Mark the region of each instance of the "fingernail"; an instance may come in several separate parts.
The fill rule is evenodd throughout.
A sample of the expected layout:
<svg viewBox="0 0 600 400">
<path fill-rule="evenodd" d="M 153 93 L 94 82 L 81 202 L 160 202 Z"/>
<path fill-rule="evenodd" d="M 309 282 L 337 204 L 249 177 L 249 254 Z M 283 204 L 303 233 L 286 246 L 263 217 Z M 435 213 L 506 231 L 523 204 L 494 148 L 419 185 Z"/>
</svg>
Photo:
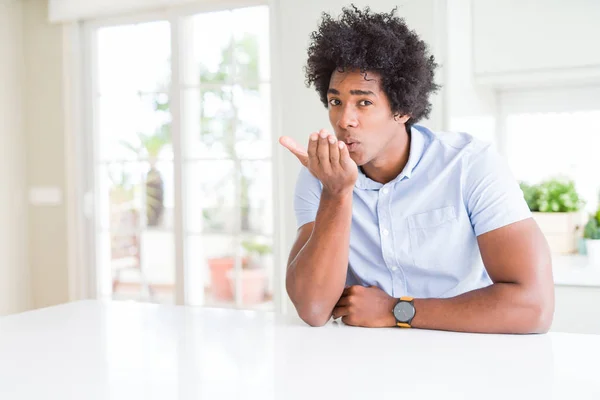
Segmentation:
<svg viewBox="0 0 600 400">
<path fill-rule="evenodd" d="M 316 141 L 318 139 L 318 135 L 317 134 L 313 134 L 310 136 L 310 140 L 312 141 Z"/>
<path fill-rule="evenodd" d="M 332 136 L 329 136 L 329 140 L 330 144 L 334 144 L 336 142 L 336 138 Z"/>
<path fill-rule="evenodd" d="M 328 135 L 326 131 L 321 131 L 320 136 L 322 138 L 326 138 Z"/>
<path fill-rule="evenodd" d="M 340 141 L 338 144 L 338 146 L 341 150 L 342 149 L 344 148 L 344 142 Z"/>
</svg>

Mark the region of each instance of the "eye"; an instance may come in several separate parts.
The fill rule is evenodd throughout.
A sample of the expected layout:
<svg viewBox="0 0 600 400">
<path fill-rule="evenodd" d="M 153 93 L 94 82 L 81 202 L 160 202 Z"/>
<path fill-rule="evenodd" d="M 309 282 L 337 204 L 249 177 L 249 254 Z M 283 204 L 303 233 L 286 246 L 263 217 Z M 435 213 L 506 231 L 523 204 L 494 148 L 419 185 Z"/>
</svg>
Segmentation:
<svg viewBox="0 0 600 400">
<path fill-rule="evenodd" d="M 334 99 L 330 99 L 329 102 L 330 105 L 335 106 L 339 105 L 341 103 L 338 99 L 332 98 Z"/>
<path fill-rule="evenodd" d="M 373 103 L 368 100 L 361 100 L 359 103 L 360 106 L 364 106 L 373 105 L 371 104 Z"/>
</svg>

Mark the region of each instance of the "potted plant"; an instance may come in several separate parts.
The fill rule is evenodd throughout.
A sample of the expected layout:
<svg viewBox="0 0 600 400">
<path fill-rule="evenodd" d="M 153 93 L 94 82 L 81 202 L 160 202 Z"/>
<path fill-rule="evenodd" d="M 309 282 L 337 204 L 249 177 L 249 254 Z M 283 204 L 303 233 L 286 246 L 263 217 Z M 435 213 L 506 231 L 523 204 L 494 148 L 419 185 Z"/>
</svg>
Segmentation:
<svg viewBox="0 0 600 400">
<path fill-rule="evenodd" d="M 578 193 L 572 180 L 558 178 L 554 178 L 533 186 L 523 182 L 521 186 L 524 196 L 533 216 L 546 238 L 553 253 L 562 254 L 570 254 L 577 252 L 577 230 L 581 222 L 582 215 L 580 211 L 585 203 Z"/>
<path fill-rule="evenodd" d="M 267 287 L 267 275 L 265 267 L 265 258 L 267 254 L 271 253 L 271 246 L 258 240 L 249 240 L 242 243 L 244 251 L 241 261 L 242 268 L 240 277 L 241 283 L 241 291 L 242 303 L 248 305 L 260 303 L 264 301 Z M 234 300 L 235 287 L 235 256 L 225 256 L 218 258 L 211 258 L 207 260 L 210 268 L 211 280 L 211 291 L 214 299 L 221 301 L 230 301 Z"/>
<path fill-rule="evenodd" d="M 234 300 L 234 290 L 231 284 L 231 272 L 233 271 L 235 264 L 235 257 L 233 256 L 227 255 L 222 257 L 213 257 L 208 259 L 207 262 L 210 270 L 211 284 L 211 294 L 214 300 L 229 302 Z M 242 259 L 242 266 L 247 262 Z"/>
<path fill-rule="evenodd" d="M 594 216 L 594 214 L 590 215 L 588 221 L 585 226 L 583 235 L 585 240 L 585 244 L 588 258 L 592 265 L 600 265 L 600 207 Z"/>
<path fill-rule="evenodd" d="M 267 254 L 271 253 L 271 246 L 256 239 L 244 241 L 242 244 L 246 256 L 242 264 L 241 285 L 241 295 L 243 304 L 255 304 L 263 302 L 265 298 L 267 286 L 266 259 Z M 232 279 L 230 284 L 235 285 L 235 281 Z M 230 273 L 231 278 L 234 275 Z"/>
</svg>

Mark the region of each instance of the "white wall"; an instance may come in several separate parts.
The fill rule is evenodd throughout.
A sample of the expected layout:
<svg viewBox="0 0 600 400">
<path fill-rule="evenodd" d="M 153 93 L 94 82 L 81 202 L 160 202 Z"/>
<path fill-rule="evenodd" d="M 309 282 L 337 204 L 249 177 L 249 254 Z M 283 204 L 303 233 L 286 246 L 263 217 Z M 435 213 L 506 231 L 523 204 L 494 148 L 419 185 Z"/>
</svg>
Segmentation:
<svg viewBox="0 0 600 400">
<path fill-rule="evenodd" d="M 23 133 L 22 95 L 23 71 L 22 9 L 21 3 L 15 0 L 2 0 L 0 4 L 0 205 L 0 315 L 27 310 L 31 307 L 29 273 L 26 258 L 26 219 L 24 193 L 25 171 Z"/>
<path fill-rule="evenodd" d="M 446 124 L 445 129 L 452 131 L 462 131 L 467 132 L 481 139 L 491 142 L 495 142 L 497 104 L 495 91 L 489 88 L 476 85 L 474 78 L 473 60 L 472 0 L 452 0 L 452 6 L 447 8 L 446 16 L 447 20 L 446 78 L 444 110 L 446 114 Z"/>
</svg>

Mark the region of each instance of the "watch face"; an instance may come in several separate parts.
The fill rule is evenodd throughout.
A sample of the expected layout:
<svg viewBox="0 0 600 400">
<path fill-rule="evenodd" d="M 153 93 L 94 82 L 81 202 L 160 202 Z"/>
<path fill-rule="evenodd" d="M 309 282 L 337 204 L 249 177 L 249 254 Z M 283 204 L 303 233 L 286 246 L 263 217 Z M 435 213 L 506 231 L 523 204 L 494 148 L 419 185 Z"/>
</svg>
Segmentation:
<svg viewBox="0 0 600 400">
<path fill-rule="evenodd" d="M 394 308 L 394 315 L 397 320 L 401 322 L 408 322 L 413 318 L 415 314 L 415 310 L 413 306 L 410 302 L 400 301 Z"/>
</svg>

